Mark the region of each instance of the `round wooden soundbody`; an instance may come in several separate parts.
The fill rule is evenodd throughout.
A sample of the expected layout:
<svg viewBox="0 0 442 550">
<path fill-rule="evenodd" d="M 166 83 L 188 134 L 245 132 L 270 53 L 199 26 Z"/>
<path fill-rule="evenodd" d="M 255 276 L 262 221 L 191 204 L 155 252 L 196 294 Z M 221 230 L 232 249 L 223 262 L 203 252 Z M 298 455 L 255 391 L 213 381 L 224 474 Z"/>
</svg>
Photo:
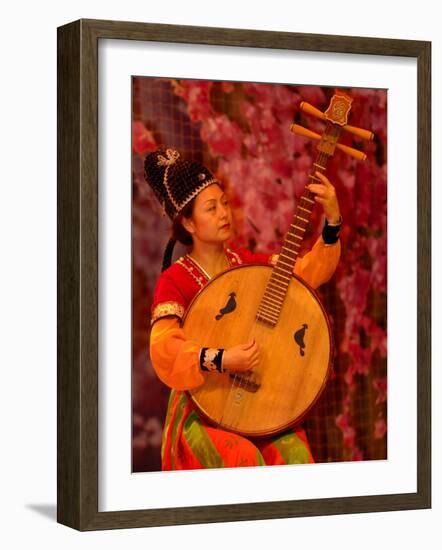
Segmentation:
<svg viewBox="0 0 442 550">
<path fill-rule="evenodd" d="M 290 282 L 277 324 L 273 328 L 256 320 L 256 314 L 273 267 L 260 265 L 243 265 L 217 275 L 193 299 L 183 320 L 183 328 L 187 338 L 199 342 L 206 347 L 227 349 L 255 338 L 260 349 L 260 366 L 246 373 L 205 373 L 205 383 L 194 390 L 188 391 L 188 395 L 206 420 L 219 427 L 250 437 L 264 437 L 282 432 L 300 421 L 317 400 L 325 387 L 331 368 L 333 344 L 331 329 L 326 313 L 314 291 L 294 275 Z"/>
</svg>

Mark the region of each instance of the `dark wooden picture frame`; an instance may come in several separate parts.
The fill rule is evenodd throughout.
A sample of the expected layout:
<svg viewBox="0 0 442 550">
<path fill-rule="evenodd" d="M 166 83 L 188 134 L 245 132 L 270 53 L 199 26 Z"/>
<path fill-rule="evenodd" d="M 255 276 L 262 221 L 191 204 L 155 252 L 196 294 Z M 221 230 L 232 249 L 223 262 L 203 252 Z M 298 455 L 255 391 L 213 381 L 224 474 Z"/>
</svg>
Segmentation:
<svg viewBox="0 0 442 550">
<path fill-rule="evenodd" d="M 431 317 L 431 192 L 431 42 L 321 35 L 94 20 L 80 20 L 58 28 L 58 196 L 57 200 L 58 260 L 58 301 L 57 310 L 58 334 L 57 477 L 57 516 L 59 522 L 80 530 L 90 530 L 249 520 L 427 508 L 431 506 Z M 99 39 L 115 39 L 308 51 L 411 57 L 417 60 L 417 168 L 418 190 L 417 198 L 417 296 L 417 492 L 411 493 L 206 506 L 98 512 L 98 200 L 98 43 Z"/>
</svg>

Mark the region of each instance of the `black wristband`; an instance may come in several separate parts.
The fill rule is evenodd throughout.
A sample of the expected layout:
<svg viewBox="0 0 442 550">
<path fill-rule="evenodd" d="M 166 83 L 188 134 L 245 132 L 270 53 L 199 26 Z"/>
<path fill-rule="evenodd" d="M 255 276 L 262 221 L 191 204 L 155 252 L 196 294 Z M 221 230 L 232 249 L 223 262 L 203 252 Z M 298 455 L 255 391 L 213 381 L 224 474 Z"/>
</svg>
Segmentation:
<svg viewBox="0 0 442 550">
<path fill-rule="evenodd" d="M 201 370 L 209 372 L 216 372 L 223 373 L 222 361 L 224 349 L 220 348 L 202 348 L 200 354 L 200 366 Z"/>
<path fill-rule="evenodd" d="M 324 227 L 322 233 L 322 238 L 326 244 L 334 244 L 338 241 L 341 228 L 342 224 L 342 218 L 341 216 L 338 224 L 330 225 L 326 218 Z"/>
</svg>

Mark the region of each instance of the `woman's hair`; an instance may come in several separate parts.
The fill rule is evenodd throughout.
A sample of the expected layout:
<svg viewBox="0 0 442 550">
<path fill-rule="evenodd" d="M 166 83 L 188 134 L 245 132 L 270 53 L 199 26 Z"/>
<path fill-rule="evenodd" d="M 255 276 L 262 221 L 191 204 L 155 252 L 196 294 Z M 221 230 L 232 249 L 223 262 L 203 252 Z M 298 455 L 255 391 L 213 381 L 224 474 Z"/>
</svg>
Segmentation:
<svg viewBox="0 0 442 550">
<path fill-rule="evenodd" d="M 182 223 L 183 218 L 189 218 L 192 216 L 195 203 L 196 197 L 187 204 L 173 222 L 172 227 L 172 238 L 184 245 L 190 246 L 193 242 L 191 234 L 185 229 Z"/>
<path fill-rule="evenodd" d="M 191 236 L 181 224 L 183 217 L 191 217 L 193 210 L 195 197 L 206 188 L 215 183 L 219 183 L 218 179 L 203 165 L 198 162 L 182 159 L 179 152 L 175 149 L 162 147 L 146 155 L 144 164 L 146 181 L 153 191 L 163 208 L 164 213 L 168 215 L 173 224 L 172 235 L 166 247 L 163 257 L 162 272 L 171 265 L 174 246 L 177 241 L 190 246 L 193 242 Z"/>
<path fill-rule="evenodd" d="M 179 242 L 184 245 L 188 246 L 192 245 L 193 241 L 191 234 L 185 229 L 182 223 L 183 217 L 189 218 L 192 216 L 196 197 L 195 197 L 184 207 L 180 213 L 174 220 L 172 224 L 172 235 L 167 244 L 163 256 L 162 271 L 165 271 L 171 264 L 174 247 L 176 242 Z"/>
</svg>

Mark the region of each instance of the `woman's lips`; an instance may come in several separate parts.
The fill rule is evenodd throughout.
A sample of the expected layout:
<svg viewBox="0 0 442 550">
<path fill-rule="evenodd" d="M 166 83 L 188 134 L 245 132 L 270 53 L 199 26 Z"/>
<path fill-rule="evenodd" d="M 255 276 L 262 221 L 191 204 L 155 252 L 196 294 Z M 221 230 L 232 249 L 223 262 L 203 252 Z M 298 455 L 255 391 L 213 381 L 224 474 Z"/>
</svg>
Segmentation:
<svg viewBox="0 0 442 550">
<path fill-rule="evenodd" d="M 220 227 L 222 228 L 219 229 L 228 229 L 230 228 L 230 224 L 226 224 Z"/>
</svg>

